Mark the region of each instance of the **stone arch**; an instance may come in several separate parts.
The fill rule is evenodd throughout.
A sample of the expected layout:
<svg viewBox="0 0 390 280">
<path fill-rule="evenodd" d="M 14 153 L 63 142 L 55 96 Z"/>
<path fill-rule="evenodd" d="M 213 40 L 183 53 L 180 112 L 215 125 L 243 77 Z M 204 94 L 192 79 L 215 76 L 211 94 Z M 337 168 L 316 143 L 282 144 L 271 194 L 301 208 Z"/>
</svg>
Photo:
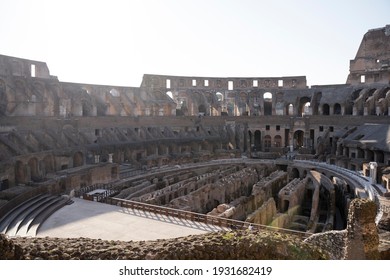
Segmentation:
<svg viewBox="0 0 390 280">
<path fill-rule="evenodd" d="M 82 116 L 86 117 L 89 116 L 94 116 L 94 114 L 92 102 L 89 101 L 85 99 L 84 98 L 81 102 Z"/>
<path fill-rule="evenodd" d="M 295 115 L 294 114 L 294 105 L 292 103 L 288 103 L 290 104 L 287 104 L 286 109 L 286 115 L 291 116 Z"/>
<path fill-rule="evenodd" d="M 303 147 L 304 143 L 304 131 L 300 130 L 296 130 L 294 133 L 293 140 L 294 138 L 294 147 L 296 148 Z"/>
<path fill-rule="evenodd" d="M 384 163 L 384 160 L 385 156 L 383 151 L 376 151 L 375 154 L 376 162 L 380 163 Z"/>
<path fill-rule="evenodd" d="M 24 163 L 22 161 L 18 160 L 15 165 L 15 183 L 18 184 L 24 184 L 28 182 L 30 180 L 28 180 L 26 167 Z"/>
<path fill-rule="evenodd" d="M 339 103 L 335 103 L 333 107 L 333 114 L 336 115 L 341 115 L 341 105 Z"/>
<path fill-rule="evenodd" d="M 84 164 L 84 156 L 82 152 L 76 152 L 75 154 L 74 152 L 73 159 L 73 167 L 77 167 L 85 165 Z"/>
<path fill-rule="evenodd" d="M 43 158 L 42 163 L 44 167 L 45 172 L 46 174 L 50 173 L 54 173 L 55 171 L 55 166 L 54 157 L 52 155 L 48 155 Z"/>
<path fill-rule="evenodd" d="M 365 150 L 365 156 L 366 160 L 373 161 L 375 160 L 374 152 L 371 150 Z"/>
<path fill-rule="evenodd" d="M 293 179 L 296 178 L 300 178 L 300 173 L 298 169 L 296 168 L 292 168 L 291 172 L 291 176 Z"/>
<path fill-rule="evenodd" d="M 310 98 L 306 96 L 305 97 L 301 97 L 299 101 L 298 113 L 302 116 L 305 115 L 309 115 L 310 113 Z M 305 109 L 306 107 L 306 111 Z"/>
<path fill-rule="evenodd" d="M 269 151 L 269 147 L 270 149 L 272 145 L 272 139 L 270 135 L 266 135 L 265 137 L 264 135 L 264 145 L 265 151 Z"/>
<path fill-rule="evenodd" d="M 30 158 L 27 164 L 28 164 L 29 169 L 30 173 L 30 177 L 32 181 L 39 181 L 40 177 L 39 174 L 39 170 L 38 159 L 35 157 L 31 157 L 33 158 Z"/>
<path fill-rule="evenodd" d="M 216 92 L 216 94 L 215 94 L 217 102 L 223 102 L 224 101 L 224 97 L 222 93 L 220 92 Z"/>
<path fill-rule="evenodd" d="M 260 130 L 256 130 L 254 134 L 254 146 L 256 150 L 261 150 L 261 132 Z"/>
<path fill-rule="evenodd" d="M 325 103 L 323 104 L 322 105 L 322 115 L 329 115 L 330 113 L 330 108 L 329 104 Z"/>
<path fill-rule="evenodd" d="M 119 97 L 120 95 L 120 93 L 117 89 L 113 88 L 108 92 L 114 97 Z"/>
<path fill-rule="evenodd" d="M 274 147 L 282 147 L 282 137 L 280 135 L 276 135 L 274 138 Z"/>
<path fill-rule="evenodd" d="M 198 107 L 198 112 L 199 114 L 206 115 L 207 113 L 207 109 L 205 105 L 206 104 L 200 104 Z"/>
<path fill-rule="evenodd" d="M 272 102 L 273 96 L 271 92 L 266 92 L 263 94 L 264 106 L 264 115 L 272 115 Z"/>
</svg>

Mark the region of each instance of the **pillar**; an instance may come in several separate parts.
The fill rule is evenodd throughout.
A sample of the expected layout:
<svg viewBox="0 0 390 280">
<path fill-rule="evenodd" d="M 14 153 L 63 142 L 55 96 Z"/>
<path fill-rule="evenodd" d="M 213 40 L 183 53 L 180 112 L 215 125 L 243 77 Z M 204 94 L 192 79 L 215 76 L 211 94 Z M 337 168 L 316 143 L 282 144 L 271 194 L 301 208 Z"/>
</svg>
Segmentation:
<svg viewBox="0 0 390 280">
<path fill-rule="evenodd" d="M 378 166 L 376 162 L 371 162 L 369 163 L 370 171 L 370 177 L 373 184 L 376 184 L 377 182 L 376 178 L 377 176 L 377 166 Z"/>
</svg>

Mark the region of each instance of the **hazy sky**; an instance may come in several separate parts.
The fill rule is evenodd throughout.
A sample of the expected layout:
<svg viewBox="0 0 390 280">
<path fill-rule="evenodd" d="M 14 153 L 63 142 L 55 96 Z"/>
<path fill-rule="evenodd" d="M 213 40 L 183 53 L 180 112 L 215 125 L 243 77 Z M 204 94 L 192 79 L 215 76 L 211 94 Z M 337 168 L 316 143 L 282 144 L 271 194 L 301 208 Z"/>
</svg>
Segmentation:
<svg viewBox="0 0 390 280">
<path fill-rule="evenodd" d="M 241 0 L 237 1 L 223 0 L 112 0 L 108 1 L 64 0 L 0 0 L 0 54 L 42 61 L 47 63 L 52 75 L 58 76 L 60 81 L 129 86 L 140 86 L 143 74 L 157 74 L 185 76 L 234 77 L 260 77 L 306 75 L 309 85 L 318 85 L 345 83 L 349 70 L 349 60 L 354 58 L 362 38 L 369 29 L 382 27 L 390 23 L 390 0 L 329 0 L 319 1 L 311 0 L 283 1 Z"/>
</svg>

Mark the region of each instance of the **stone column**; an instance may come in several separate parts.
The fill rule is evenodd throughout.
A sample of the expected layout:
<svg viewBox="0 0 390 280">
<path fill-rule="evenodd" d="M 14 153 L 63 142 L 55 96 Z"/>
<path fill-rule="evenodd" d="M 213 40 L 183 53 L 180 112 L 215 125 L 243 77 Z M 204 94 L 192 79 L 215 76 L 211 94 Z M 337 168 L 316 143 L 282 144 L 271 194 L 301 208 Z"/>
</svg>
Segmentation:
<svg viewBox="0 0 390 280">
<path fill-rule="evenodd" d="M 377 178 L 376 180 L 377 174 L 377 163 L 375 162 L 371 162 L 369 163 L 370 171 L 370 177 L 372 181 L 373 184 L 376 184 L 377 182 Z"/>
<path fill-rule="evenodd" d="M 113 153 L 109 153 L 111 154 L 108 154 L 109 158 L 108 161 L 109 163 L 113 163 Z"/>
<path fill-rule="evenodd" d="M 380 259 L 378 248 L 379 244 L 379 236 L 375 221 L 377 210 L 377 206 L 373 201 L 366 199 L 356 199 L 351 202 L 348 216 L 347 235 L 344 259 L 353 260 L 367 260 Z"/>
<path fill-rule="evenodd" d="M 95 163 L 99 163 L 100 161 L 100 155 L 96 155 L 94 156 L 95 158 Z"/>
</svg>

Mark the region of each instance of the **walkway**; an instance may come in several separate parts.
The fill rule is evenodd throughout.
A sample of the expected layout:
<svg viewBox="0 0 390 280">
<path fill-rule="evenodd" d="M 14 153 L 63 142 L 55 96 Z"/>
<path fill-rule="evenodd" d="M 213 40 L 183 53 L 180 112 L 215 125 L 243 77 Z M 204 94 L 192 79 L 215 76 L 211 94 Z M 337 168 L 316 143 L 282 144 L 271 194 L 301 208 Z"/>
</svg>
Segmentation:
<svg viewBox="0 0 390 280">
<path fill-rule="evenodd" d="M 47 219 L 42 225 L 38 231 L 37 237 L 43 237 L 47 236 L 51 237 L 68 238 L 86 237 L 97 239 L 129 241 L 149 240 L 164 239 L 192 235 L 222 230 L 215 226 L 149 213 L 96 202 L 73 198 L 74 203 L 66 206 L 56 212 Z"/>
</svg>

